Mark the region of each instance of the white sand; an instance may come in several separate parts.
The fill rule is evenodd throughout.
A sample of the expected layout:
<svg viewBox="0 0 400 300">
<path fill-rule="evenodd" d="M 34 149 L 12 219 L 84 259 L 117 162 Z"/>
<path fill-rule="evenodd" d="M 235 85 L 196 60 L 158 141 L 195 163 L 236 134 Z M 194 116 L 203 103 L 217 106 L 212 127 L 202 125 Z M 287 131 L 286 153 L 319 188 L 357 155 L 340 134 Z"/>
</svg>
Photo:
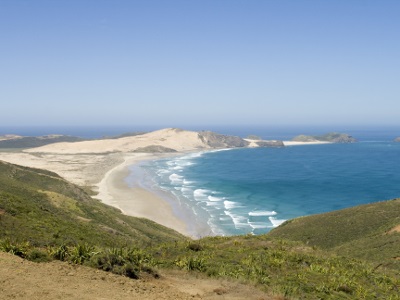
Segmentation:
<svg viewBox="0 0 400 300">
<path fill-rule="evenodd" d="M 51 144 L 36 148 L 30 149 L 23 151 L 29 153 L 46 153 L 69 154 L 101 153 L 122 152 L 131 152 L 143 147 L 152 146 L 161 146 L 178 151 L 184 151 L 211 148 L 201 140 L 197 132 L 170 128 L 156 131 L 141 135 L 134 136 L 115 139 L 109 139 L 88 141 L 76 142 L 67 142 Z"/>
<path fill-rule="evenodd" d="M 152 191 L 145 189 L 139 184 L 141 179 L 133 176 L 134 186 L 130 187 L 125 180 L 130 173 L 128 166 L 144 160 L 156 159 L 166 155 L 179 155 L 189 151 L 199 151 L 211 148 L 199 137 L 197 132 L 174 129 L 165 129 L 141 135 L 116 139 L 109 139 L 68 143 L 57 143 L 25 150 L 21 152 L 0 152 L 0 159 L 8 162 L 25 166 L 46 169 L 54 172 L 71 182 L 81 186 L 89 186 L 99 194 L 95 197 L 104 203 L 118 208 L 124 213 L 131 216 L 147 218 L 184 234 L 197 237 L 211 234 L 210 228 L 205 224 L 196 224 L 195 217 L 192 212 L 182 210 L 177 213 L 168 201 Z M 136 149 L 153 145 L 165 147 L 179 151 L 172 154 L 131 153 Z M 320 144 L 325 144 L 328 142 L 302 142 L 284 141 L 285 146 Z M 249 147 L 255 147 L 254 143 Z"/>
<path fill-rule="evenodd" d="M 69 143 L 59 143 L 51 144 L 41 147 L 28 149 L 21 152 L 0 152 L 0 159 L 12 163 L 25 166 L 50 170 L 58 174 L 67 180 L 81 186 L 88 186 L 98 193 L 94 198 L 99 199 L 104 203 L 118 208 L 127 215 L 146 218 L 173 229 L 183 234 L 194 237 L 204 236 L 210 234 L 210 228 L 205 225 L 193 224 L 194 216 L 190 211 L 179 211 L 180 215 L 175 213 L 170 203 L 157 194 L 142 187 L 138 184 L 141 178 L 133 178 L 136 183 L 134 187 L 130 187 L 125 180 L 130 173 L 128 166 L 144 160 L 158 159 L 167 155 L 183 155 L 184 152 L 204 150 L 210 148 L 198 136 L 197 132 L 174 129 L 165 129 L 143 135 L 123 138 Z M 170 154 L 132 153 L 134 149 L 153 145 L 161 146 L 180 151 Z"/>
</svg>

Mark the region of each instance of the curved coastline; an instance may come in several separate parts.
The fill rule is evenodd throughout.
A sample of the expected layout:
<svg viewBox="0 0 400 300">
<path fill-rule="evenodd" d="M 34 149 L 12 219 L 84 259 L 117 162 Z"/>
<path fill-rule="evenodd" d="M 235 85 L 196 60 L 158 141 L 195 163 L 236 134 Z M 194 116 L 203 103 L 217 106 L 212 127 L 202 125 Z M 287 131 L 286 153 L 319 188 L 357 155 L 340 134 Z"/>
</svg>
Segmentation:
<svg viewBox="0 0 400 300">
<path fill-rule="evenodd" d="M 144 184 L 143 172 L 140 168 L 140 164 L 149 161 L 184 155 L 186 154 L 181 152 L 179 153 L 157 154 L 137 153 L 124 155 L 124 161 L 120 164 L 109 170 L 98 184 L 96 184 L 98 193 L 95 197 L 99 199 L 106 204 L 120 209 L 124 214 L 136 217 L 146 218 L 173 229 L 187 236 L 194 238 L 202 237 L 210 234 L 210 229 L 203 224 L 198 224 L 194 221 L 194 216 L 192 212 L 179 206 L 178 202 L 174 202 L 173 195 L 169 195 L 160 189 L 154 189 L 148 185 Z"/>
</svg>

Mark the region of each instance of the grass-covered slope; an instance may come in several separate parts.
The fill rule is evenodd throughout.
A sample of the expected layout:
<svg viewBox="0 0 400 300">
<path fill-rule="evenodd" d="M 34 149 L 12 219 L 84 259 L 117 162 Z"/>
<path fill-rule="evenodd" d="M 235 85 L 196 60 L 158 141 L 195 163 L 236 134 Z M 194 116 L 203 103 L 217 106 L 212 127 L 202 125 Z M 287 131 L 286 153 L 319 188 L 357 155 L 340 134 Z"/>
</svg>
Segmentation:
<svg viewBox="0 0 400 300">
<path fill-rule="evenodd" d="M 86 243 L 98 246 L 116 246 L 131 245 L 140 246 L 147 245 L 157 242 L 164 242 L 183 239 L 184 237 L 176 232 L 146 219 L 135 218 L 124 215 L 118 210 L 103 204 L 93 199 L 80 188 L 64 180 L 54 173 L 48 171 L 29 168 L 14 165 L 0 161 L 0 239 L 8 239 L 18 242 L 28 241 L 33 245 L 39 246 Z"/>
<path fill-rule="evenodd" d="M 54 259 L 87 265 L 103 270 L 135 278 L 146 272 L 158 277 L 157 269 L 175 269 L 204 273 L 211 277 L 233 279 L 253 284 L 270 294 L 277 295 L 277 299 L 399 299 L 400 282 L 397 271 L 378 266 L 389 261 L 395 266 L 400 234 L 395 231 L 399 220 L 400 199 L 328 214 L 297 219 L 287 223 L 266 235 L 255 236 L 209 237 L 196 241 L 190 240 L 173 231 L 151 221 L 122 215 L 118 210 L 105 205 L 87 195 L 82 189 L 64 180 L 54 173 L 0 162 L 0 249 L 36 261 Z M 367 260 L 355 259 L 354 257 L 366 258 Z"/>
<path fill-rule="evenodd" d="M 63 135 L 47 135 L 49 136 L 29 137 L 18 137 L 0 140 L 0 149 L 3 148 L 7 149 L 12 148 L 16 149 L 19 148 L 31 148 L 38 147 L 54 143 L 63 142 L 73 142 L 82 141 L 85 139 L 78 137 Z"/>
<path fill-rule="evenodd" d="M 357 258 L 365 259 L 374 263 L 378 266 L 387 266 L 400 270 L 400 199 L 393 200 L 359 206 L 323 214 L 316 215 L 298 218 L 287 222 L 269 233 L 269 237 L 281 238 L 298 241 L 302 241 L 311 246 L 316 246 L 322 249 L 331 250 L 341 255 Z"/>
</svg>

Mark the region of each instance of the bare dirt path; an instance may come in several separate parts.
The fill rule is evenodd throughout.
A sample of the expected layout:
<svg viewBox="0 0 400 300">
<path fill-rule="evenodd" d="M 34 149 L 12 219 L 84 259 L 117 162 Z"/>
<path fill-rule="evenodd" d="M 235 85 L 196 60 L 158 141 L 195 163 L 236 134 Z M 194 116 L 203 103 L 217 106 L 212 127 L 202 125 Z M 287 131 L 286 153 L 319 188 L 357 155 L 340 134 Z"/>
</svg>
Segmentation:
<svg viewBox="0 0 400 300">
<path fill-rule="evenodd" d="M 34 263 L 6 253 L 0 252 L 0 299 L 27 299 L 31 300 L 76 299 L 100 300 L 121 299 L 172 299 L 176 300 L 193 299 L 220 300 L 231 299 L 235 300 L 244 299 L 254 299 L 263 300 L 280 298 L 269 297 L 253 287 L 237 283 L 198 277 L 182 272 L 170 272 L 162 275 L 160 279 L 149 278 L 140 280 L 135 280 L 82 266 L 72 265 L 63 262 L 55 261 L 48 263 Z"/>
</svg>

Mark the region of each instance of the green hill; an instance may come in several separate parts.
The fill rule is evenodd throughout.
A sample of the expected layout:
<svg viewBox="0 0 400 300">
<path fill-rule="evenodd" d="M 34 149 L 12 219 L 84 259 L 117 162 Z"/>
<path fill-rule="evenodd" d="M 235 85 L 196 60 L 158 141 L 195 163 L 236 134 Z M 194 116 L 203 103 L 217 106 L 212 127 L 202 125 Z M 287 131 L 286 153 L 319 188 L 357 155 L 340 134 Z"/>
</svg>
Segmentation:
<svg viewBox="0 0 400 300">
<path fill-rule="evenodd" d="M 271 237 L 305 242 L 308 245 L 331 251 L 338 254 L 361 259 L 373 262 L 377 266 L 386 266 L 400 270 L 400 199 L 393 200 L 359 206 L 337 211 L 294 219 L 283 224 L 269 233 Z"/>
<path fill-rule="evenodd" d="M 22 167 L 0 161 L 0 239 L 11 239 L 18 242 L 27 241 L 34 245 L 40 246 L 85 243 L 101 246 L 113 246 L 134 245 L 141 246 L 157 242 L 180 240 L 185 238 L 176 232 L 146 219 L 135 218 L 124 215 L 118 210 L 91 198 L 87 193 L 77 186 L 65 181 L 56 174 L 48 171 Z"/>
<path fill-rule="evenodd" d="M 399 199 L 318 216 L 300 218 L 286 223 L 269 234 L 257 236 L 208 237 L 195 241 L 189 239 L 172 230 L 148 220 L 126 216 L 116 209 L 103 204 L 91 198 L 84 190 L 64 180 L 54 173 L 48 171 L 22 167 L 0 161 L 0 249 L 36 261 L 55 259 L 77 264 L 84 264 L 103 270 L 135 278 L 147 273 L 157 277 L 159 269 L 182 270 L 189 273 L 203 273 L 211 277 L 235 280 L 256 286 L 279 299 L 399 299 L 400 280 L 398 276 L 397 252 L 400 234 L 394 230 L 399 223 Z"/>
</svg>

